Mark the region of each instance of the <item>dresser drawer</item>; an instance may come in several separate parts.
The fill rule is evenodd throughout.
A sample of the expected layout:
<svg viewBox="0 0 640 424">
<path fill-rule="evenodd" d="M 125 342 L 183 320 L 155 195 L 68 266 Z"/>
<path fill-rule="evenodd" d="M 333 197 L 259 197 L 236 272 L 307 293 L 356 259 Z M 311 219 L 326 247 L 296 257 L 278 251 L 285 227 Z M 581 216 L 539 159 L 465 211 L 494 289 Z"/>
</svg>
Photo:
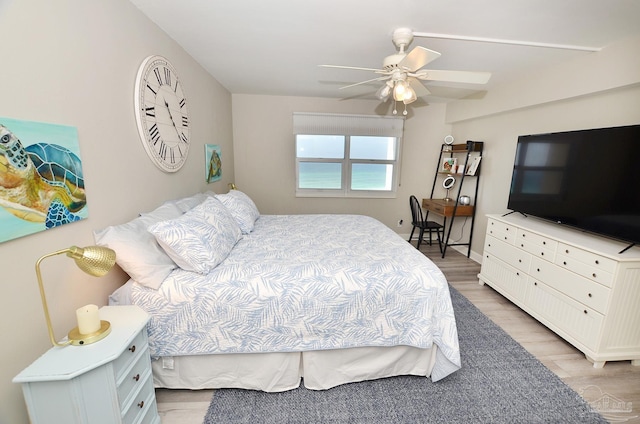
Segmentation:
<svg viewBox="0 0 640 424">
<path fill-rule="evenodd" d="M 144 330 L 139 333 L 118 358 L 114 360 L 113 367 L 117 382 L 120 381 L 124 372 L 128 369 L 134 360 L 138 357 L 141 350 L 147 350 L 147 332 Z"/>
<path fill-rule="evenodd" d="M 591 349 L 596 349 L 599 340 L 604 318 L 601 314 L 546 285 L 531 278 L 527 293 L 527 303 L 533 313 L 553 330 L 560 333 L 563 337 L 569 337 Z"/>
<path fill-rule="evenodd" d="M 516 245 L 519 247 L 524 249 L 530 253 L 548 260 L 553 261 L 558 244 L 558 242 L 538 234 L 521 229 L 518 229 L 516 239 Z"/>
<path fill-rule="evenodd" d="M 151 367 L 148 349 L 140 350 L 136 361 L 128 368 L 122 374 L 120 379 L 116 380 L 117 386 L 118 397 L 121 409 L 123 409 L 129 398 L 137 392 L 138 387 L 144 384 L 145 378 L 150 372 Z"/>
<path fill-rule="evenodd" d="M 485 240 L 485 245 L 484 249 L 486 253 L 492 254 L 493 256 L 522 271 L 528 274 L 531 259 L 531 255 L 523 250 L 519 249 L 512 245 L 491 236 L 487 236 Z"/>
<path fill-rule="evenodd" d="M 553 264 L 535 257 L 531 260 L 531 268 L 530 275 L 535 279 L 540 281 L 554 289 L 583 304 L 603 314 L 606 312 L 610 293 L 610 289 L 600 284 Z"/>
<path fill-rule="evenodd" d="M 611 288 L 616 268 L 616 262 L 610 259 L 566 244 L 560 243 L 558 250 L 558 256 L 555 261 L 558 265 L 605 285 Z"/>
<path fill-rule="evenodd" d="M 491 235 L 499 239 L 508 243 L 513 244 L 516 238 L 517 231 L 516 227 L 511 226 L 502 222 L 491 219 L 489 219 L 487 227 L 487 234 Z"/>
<path fill-rule="evenodd" d="M 613 274 L 591 265 L 587 265 L 573 258 L 558 254 L 555 263 L 560 266 L 571 271 L 604 285 L 608 287 L 612 287 L 613 278 Z"/>
</svg>

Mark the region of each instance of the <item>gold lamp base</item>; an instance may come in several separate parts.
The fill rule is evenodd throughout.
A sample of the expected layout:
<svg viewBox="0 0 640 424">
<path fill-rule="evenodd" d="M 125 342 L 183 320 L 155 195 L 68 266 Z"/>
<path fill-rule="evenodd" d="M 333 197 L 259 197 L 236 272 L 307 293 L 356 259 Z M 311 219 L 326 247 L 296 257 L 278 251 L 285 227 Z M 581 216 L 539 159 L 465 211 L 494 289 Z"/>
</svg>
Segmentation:
<svg viewBox="0 0 640 424">
<path fill-rule="evenodd" d="M 68 339 L 71 345 L 82 346 L 88 344 L 94 343 L 106 337 L 111 331 L 111 327 L 108 321 L 100 320 L 101 326 L 99 330 L 93 333 L 85 334 L 81 334 L 77 326 L 68 333 Z"/>
</svg>

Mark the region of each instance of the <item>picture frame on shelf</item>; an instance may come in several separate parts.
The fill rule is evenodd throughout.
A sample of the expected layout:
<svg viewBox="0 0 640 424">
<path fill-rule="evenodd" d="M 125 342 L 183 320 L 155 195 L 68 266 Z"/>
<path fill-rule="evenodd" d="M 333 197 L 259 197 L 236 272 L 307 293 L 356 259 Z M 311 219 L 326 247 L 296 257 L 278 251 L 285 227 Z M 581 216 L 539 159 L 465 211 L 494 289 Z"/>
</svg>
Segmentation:
<svg viewBox="0 0 640 424">
<path fill-rule="evenodd" d="M 440 172 L 445 173 L 454 173 L 456 172 L 457 164 L 457 158 L 444 158 L 441 164 L 440 168 Z"/>
<path fill-rule="evenodd" d="M 476 173 L 480 164 L 481 158 L 481 156 L 475 156 L 470 163 L 467 168 L 466 175 L 471 176 L 472 176 L 476 175 Z"/>
</svg>

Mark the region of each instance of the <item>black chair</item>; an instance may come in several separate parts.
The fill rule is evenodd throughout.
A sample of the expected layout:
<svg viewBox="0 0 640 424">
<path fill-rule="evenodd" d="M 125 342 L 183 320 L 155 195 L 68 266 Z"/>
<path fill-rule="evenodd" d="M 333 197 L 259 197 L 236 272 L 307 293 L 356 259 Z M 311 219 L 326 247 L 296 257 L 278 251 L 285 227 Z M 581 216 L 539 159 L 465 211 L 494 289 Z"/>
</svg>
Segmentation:
<svg viewBox="0 0 640 424">
<path fill-rule="evenodd" d="M 432 232 L 436 232 L 438 244 L 441 252 L 442 252 L 442 243 L 441 241 L 444 236 L 444 229 L 442 225 L 434 221 L 425 221 L 423 218 L 422 209 L 418 200 L 414 195 L 410 195 L 410 204 L 412 215 L 412 226 L 413 226 L 410 237 L 408 241 L 411 242 L 415 230 L 418 228 L 420 232 L 418 237 L 417 248 L 418 250 L 422 242 L 425 231 L 429 231 L 429 245 L 432 245 Z M 442 238 L 440 237 L 442 232 Z"/>
</svg>

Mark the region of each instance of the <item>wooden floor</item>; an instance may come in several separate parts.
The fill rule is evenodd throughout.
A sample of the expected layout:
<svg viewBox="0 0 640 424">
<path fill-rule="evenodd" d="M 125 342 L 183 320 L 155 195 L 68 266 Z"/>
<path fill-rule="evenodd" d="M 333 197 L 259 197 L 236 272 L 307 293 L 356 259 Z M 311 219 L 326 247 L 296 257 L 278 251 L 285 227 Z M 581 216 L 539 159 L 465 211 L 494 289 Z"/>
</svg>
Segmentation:
<svg viewBox="0 0 640 424">
<path fill-rule="evenodd" d="M 630 361 L 609 362 L 601 369 L 595 369 L 585 358 L 583 354 L 518 308 L 487 285 L 480 286 L 477 277 L 481 265 L 452 249 L 447 249 L 446 259 L 442 259 L 437 246 L 422 245 L 420 250 L 438 265 L 452 285 L 484 313 L 596 408 L 606 418 L 611 422 L 640 423 L 640 366 L 632 366 Z M 213 391 L 192 391 L 156 389 L 159 410 L 163 424 L 182 424 L 201 423 L 209 404 Z"/>
</svg>

